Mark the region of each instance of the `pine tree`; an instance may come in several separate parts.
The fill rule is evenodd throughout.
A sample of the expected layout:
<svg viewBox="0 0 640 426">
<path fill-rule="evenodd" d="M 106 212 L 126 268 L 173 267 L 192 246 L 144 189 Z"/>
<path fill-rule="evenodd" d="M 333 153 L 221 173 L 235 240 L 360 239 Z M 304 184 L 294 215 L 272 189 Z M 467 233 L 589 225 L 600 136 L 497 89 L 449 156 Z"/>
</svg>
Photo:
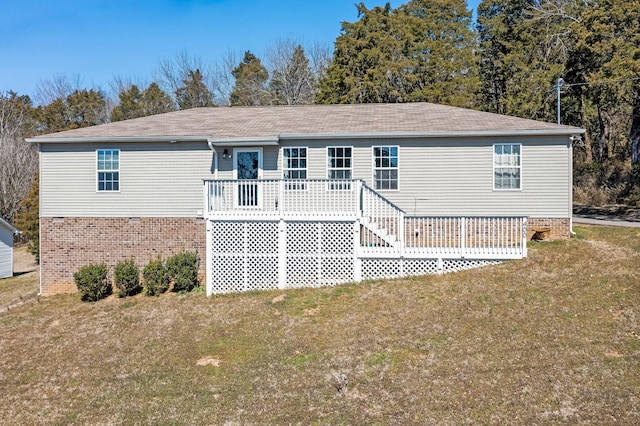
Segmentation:
<svg viewBox="0 0 640 426">
<path fill-rule="evenodd" d="M 148 88 L 141 92 L 136 85 L 132 85 L 126 90 L 122 91 L 119 95 L 119 104 L 113 108 L 111 115 L 112 122 L 135 118 L 158 114 L 175 110 L 175 107 L 169 95 L 160 88 L 157 83 L 153 82 Z"/>
<path fill-rule="evenodd" d="M 153 115 L 173 111 L 175 110 L 175 106 L 169 95 L 161 89 L 157 83 L 153 82 L 142 92 L 143 116 Z"/>
<path fill-rule="evenodd" d="M 106 108 L 106 102 L 103 94 L 96 90 L 92 89 L 88 90 L 84 89 L 75 91 L 68 96 L 66 102 L 67 127 L 70 129 L 85 127 L 106 123 L 108 119 Z"/>
<path fill-rule="evenodd" d="M 204 82 L 203 76 L 199 69 L 196 69 L 188 72 L 187 78 L 183 80 L 183 86 L 176 89 L 176 97 L 178 105 L 180 109 L 186 109 L 200 107 L 210 107 L 215 106 L 213 100 L 213 95 Z"/>
<path fill-rule="evenodd" d="M 232 70 L 232 74 L 235 79 L 235 83 L 234 88 L 230 96 L 230 102 L 232 106 L 251 106 L 266 105 L 270 103 L 269 94 L 266 84 L 268 79 L 268 72 L 259 59 L 249 51 L 246 51 L 242 60 L 238 66 Z"/>
<path fill-rule="evenodd" d="M 131 119 L 144 116 L 142 101 L 142 94 L 136 85 L 131 85 L 128 90 L 119 93 L 119 104 L 115 107 L 113 109 L 111 113 L 111 121 L 113 122 Z"/>
</svg>

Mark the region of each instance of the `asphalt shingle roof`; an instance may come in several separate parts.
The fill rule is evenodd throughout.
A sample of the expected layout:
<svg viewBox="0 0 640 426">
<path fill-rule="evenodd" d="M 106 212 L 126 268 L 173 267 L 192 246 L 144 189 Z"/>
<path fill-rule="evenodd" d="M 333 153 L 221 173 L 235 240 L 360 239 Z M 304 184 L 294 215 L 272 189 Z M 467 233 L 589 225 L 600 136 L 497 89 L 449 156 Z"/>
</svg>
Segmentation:
<svg viewBox="0 0 640 426">
<path fill-rule="evenodd" d="M 328 105 L 196 108 L 39 136 L 30 140 L 36 142 L 40 139 L 97 138 L 172 137 L 186 136 L 219 139 L 272 138 L 284 135 L 385 134 L 393 133 L 406 134 L 429 134 L 440 133 L 542 131 L 563 134 L 570 132 L 582 133 L 581 129 L 573 127 L 466 109 L 428 103 L 406 103 L 402 104 L 372 104 Z"/>
</svg>

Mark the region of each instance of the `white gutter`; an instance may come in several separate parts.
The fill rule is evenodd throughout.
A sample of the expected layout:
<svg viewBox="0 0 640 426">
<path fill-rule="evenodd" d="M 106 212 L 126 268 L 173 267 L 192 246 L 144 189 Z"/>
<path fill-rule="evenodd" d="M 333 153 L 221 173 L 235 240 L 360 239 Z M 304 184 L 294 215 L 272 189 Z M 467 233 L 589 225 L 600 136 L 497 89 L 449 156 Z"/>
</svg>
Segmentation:
<svg viewBox="0 0 640 426">
<path fill-rule="evenodd" d="M 272 146 L 279 145 L 280 137 L 276 135 L 277 136 L 249 137 L 240 137 L 218 138 L 211 138 L 207 139 L 210 145 L 217 146 L 255 146 L 259 145 L 264 146 Z"/>
<path fill-rule="evenodd" d="M 469 131 L 410 132 L 332 133 L 285 133 L 277 135 L 271 135 L 248 137 L 230 137 L 214 138 L 203 136 L 137 136 L 115 137 L 63 137 L 47 136 L 31 138 L 25 140 L 30 143 L 111 143 L 126 142 L 130 143 L 139 142 L 206 142 L 211 146 L 276 146 L 283 140 L 294 140 L 363 139 L 400 138 L 441 138 L 464 137 L 511 137 L 534 136 L 572 136 L 584 133 L 584 129 L 568 127 L 560 129 L 540 129 Z"/>
<path fill-rule="evenodd" d="M 440 138 L 463 137 L 493 137 L 504 136 L 508 137 L 535 136 L 559 136 L 564 135 L 571 136 L 584 133 L 585 129 L 575 128 L 566 128 L 568 129 L 508 130 L 468 131 L 456 131 L 448 132 L 444 131 L 432 132 L 383 132 L 361 133 L 345 133 L 289 134 L 279 134 L 279 140 L 296 139 L 316 139 L 320 140 L 329 139 L 363 139 L 386 138 Z"/>
<path fill-rule="evenodd" d="M 31 143 L 111 143 L 126 142 L 130 143 L 137 142 L 166 142 L 170 143 L 183 142 L 207 142 L 207 136 L 137 136 L 115 137 L 94 137 L 90 136 L 80 137 L 66 137 L 44 136 L 42 137 L 26 138 L 25 141 Z"/>
</svg>

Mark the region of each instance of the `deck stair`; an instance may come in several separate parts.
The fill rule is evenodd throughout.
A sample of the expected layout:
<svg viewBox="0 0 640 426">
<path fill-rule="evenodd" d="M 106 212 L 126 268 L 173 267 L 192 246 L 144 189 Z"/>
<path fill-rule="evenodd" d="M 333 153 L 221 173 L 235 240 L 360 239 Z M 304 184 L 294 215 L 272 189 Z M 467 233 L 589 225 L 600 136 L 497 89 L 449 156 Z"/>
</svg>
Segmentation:
<svg viewBox="0 0 640 426">
<path fill-rule="evenodd" d="M 403 243 L 402 238 L 403 233 L 405 212 L 365 184 L 362 185 L 361 214 L 361 225 L 366 232 L 363 233 L 362 240 L 363 246 L 371 246 L 382 245 L 399 249 Z"/>
</svg>

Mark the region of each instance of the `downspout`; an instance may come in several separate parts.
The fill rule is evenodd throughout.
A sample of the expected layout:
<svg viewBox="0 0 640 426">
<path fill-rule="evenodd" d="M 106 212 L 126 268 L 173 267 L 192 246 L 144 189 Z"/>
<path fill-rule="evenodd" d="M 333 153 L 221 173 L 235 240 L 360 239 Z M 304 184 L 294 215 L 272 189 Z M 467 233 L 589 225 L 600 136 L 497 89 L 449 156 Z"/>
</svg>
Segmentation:
<svg viewBox="0 0 640 426">
<path fill-rule="evenodd" d="M 218 179 L 218 176 L 219 156 L 215 148 L 212 143 L 212 139 L 208 139 L 207 141 L 209 149 L 213 152 L 214 156 L 214 179 Z"/>
<path fill-rule="evenodd" d="M 570 235 L 577 235 L 573 229 L 573 212 L 572 208 L 573 198 L 573 155 L 572 153 L 573 141 L 582 139 L 580 135 L 574 135 L 569 138 L 568 150 L 569 152 L 568 158 L 569 166 L 569 183 L 570 181 L 569 190 L 569 208 L 570 230 Z"/>
</svg>

